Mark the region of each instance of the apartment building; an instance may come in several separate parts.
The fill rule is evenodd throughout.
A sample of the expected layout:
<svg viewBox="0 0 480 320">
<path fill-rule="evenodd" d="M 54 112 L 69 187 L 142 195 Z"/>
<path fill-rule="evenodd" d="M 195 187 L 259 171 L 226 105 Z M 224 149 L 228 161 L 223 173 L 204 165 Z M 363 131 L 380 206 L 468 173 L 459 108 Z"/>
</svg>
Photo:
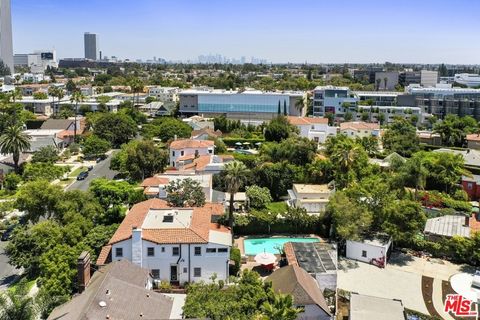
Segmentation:
<svg viewBox="0 0 480 320">
<path fill-rule="evenodd" d="M 348 87 L 324 86 L 319 86 L 314 89 L 313 94 L 313 116 L 318 117 L 323 117 L 329 113 L 333 114 L 337 117 L 341 117 L 351 108 L 355 108 L 358 103 L 358 98 L 354 94 Z"/>
</svg>

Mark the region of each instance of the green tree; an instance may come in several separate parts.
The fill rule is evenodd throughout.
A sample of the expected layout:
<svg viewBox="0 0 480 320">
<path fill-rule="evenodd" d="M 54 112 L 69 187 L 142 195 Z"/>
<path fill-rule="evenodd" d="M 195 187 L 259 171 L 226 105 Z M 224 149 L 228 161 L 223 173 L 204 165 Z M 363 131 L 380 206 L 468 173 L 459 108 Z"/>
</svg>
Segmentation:
<svg viewBox="0 0 480 320">
<path fill-rule="evenodd" d="M 89 189 L 94 195 L 105 209 L 115 206 L 122 205 L 132 205 L 142 201 L 145 199 L 142 189 L 130 184 L 125 181 L 121 181 L 109 180 L 105 178 L 100 178 L 98 179 L 94 179 L 91 183 Z"/>
<path fill-rule="evenodd" d="M 24 183 L 17 193 L 16 206 L 20 211 L 25 211 L 27 217 L 30 221 L 37 222 L 41 217 L 48 218 L 53 216 L 55 212 L 55 207 L 60 200 L 62 195 L 62 188 L 56 185 L 52 185 L 46 180 L 37 180 Z"/>
<path fill-rule="evenodd" d="M 250 207 L 257 209 L 262 209 L 266 208 L 268 204 L 272 203 L 272 198 L 268 189 L 264 187 L 260 187 L 256 185 L 254 185 L 246 187 L 246 194 L 248 201 Z"/>
<path fill-rule="evenodd" d="M 16 228 L 12 235 L 10 240 L 6 248 L 6 253 L 8 256 L 11 264 L 18 268 L 24 268 L 26 273 L 33 277 L 38 275 L 40 271 L 39 267 L 42 254 L 48 251 L 61 242 L 63 237 L 62 230 L 58 223 L 51 220 L 44 220 L 30 227 L 24 226 Z"/>
<path fill-rule="evenodd" d="M 229 212 L 228 221 L 231 228 L 233 227 L 234 219 L 233 213 L 234 209 L 234 196 L 244 184 L 249 171 L 245 165 L 241 162 L 237 161 L 233 161 L 227 163 L 224 168 L 225 173 L 224 178 L 227 190 L 230 194 L 229 205 Z"/>
<path fill-rule="evenodd" d="M 119 147 L 121 144 L 126 143 L 130 140 L 135 137 L 137 131 L 137 127 L 135 122 L 131 118 L 127 116 L 122 114 L 108 113 L 104 113 L 97 119 L 93 127 L 93 131 L 95 135 L 102 139 L 109 141 L 113 147 Z"/>
<path fill-rule="evenodd" d="M 348 240 L 357 240 L 361 239 L 362 235 L 369 230 L 373 220 L 373 215 L 365 206 L 351 199 L 343 191 L 338 191 L 331 197 L 327 207 L 327 212 L 332 218 L 334 230 L 335 232 L 340 238 Z"/>
<path fill-rule="evenodd" d="M 347 111 L 344 116 L 344 120 L 347 122 L 352 120 L 353 118 L 353 114 L 349 111 Z"/>
<path fill-rule="evenodd" d="M 78 128 L 77 127 L 77 115 L 79 112 L 78 105 L 85 100 L 85 96 L 81 93 L 82 92 L 77 90 L 72 93 L 70 100 L 70 101 L 75 104 L 75 110 L 74 133 L 74 141 L 77 141 L 76 135 L 77 135 Z"/>
<path fill-rule="evenodd" d="M 395 152 L 403 156 L 410 156 L 414 153 L 419 150 L 419 140 L 416 134 L 416 129 L 408 120 L 398 118 L 388 127 L 383 136 L 383 144 L 384 148 L 391 152 Z"/>
<path fill-rule="evenodd" d="M 66 173 L 69 171 L 69 167 L 65 166 L 58 166 L 51 163 L 45 162 L 39 162 L 35 163 L 27 163 L 24 168 L 23 177 L 25 181 L 43 180 L 52 181 L 56 179 L 60 179 Z"/>
<path fill-rule="evenodd" d="M 176 136 L 178 138 L 190 138 L 191 133 L 192 129 L 189 125 L 182 121 L 174 118 L 167 117 L 165 118 L 155 119 L 151 124 L 147 124 L 143 126 L 142 131 L 142 135 L 146 138 L 159 137 L 164 143 L 172 139 Z"/>
<path fill-rule="evenodd" d="M 177 207 L 200 207 L 204 206 L 206 198 L 202 187 L 199 182 L 190 178 L 185 179 L 176 179 L 170 182 L 166 187 L 167 197 L 167 201 L 170 206 Z"/>
<path fill-rule="evenodd" d="M 0 294 L 0 320 L 29 320 L 34 319 L 34 306 L 33 299 L 28 296 L 28 290 L 26 286 L 21 284 L 16 287 L 15 290 L 6 290 Z"/>
<path fill-rule="evenodd" d="M 266 141 L 274 141 L 279 142 L 289 137 L 291 133 L 295 131 L 295 129 L 288 121 L 286 117 L 280 115 L 270 121 L 266 127 L 264 133 Z"/>
<path fill-rule="evenodd" d="M 362 146 L 369 156 L 375 156 L 378 152 L 378 138 L 375 136 L 370 136 L 366 137 L 357 137 L 356 140 L 357 143 Z"/>
<path fill-rule="evenodd" d="M 462 147 L 465 145 L 465 141 L 466 135 L 472 133 L 477 132 L 478 128 L 478 124 L 476 120 L 472 117 L 468 116 L 462 117 L 452 114 L 446 116 L 444 120 L 438 122 L 434 124 L 433 130 L 441 136 L 443 144 L 450 146 Z"/>
<path fill-rule="evenodd" d="M 48 99 L 48 97 L 47 93 L 38 91 L 39 92 L 34 92 L 33 94 L 33 98 L 39 100 L 44 100 Z"/>
<path fill-rule="evenodd" d="M 53 100 L 54 110 L 56 114 L 58 108 L 58 104 L 60 101 L 64 96 L 64 92 L 62 88 L 54 86 L 52 86 L 48 88 L 48 95 L 52 96 L 53 98 Z M 55 105 L 55 98 L 57 98 L 57 105 Z"/>
<path fill-rule="evenodd" d="M 143 92 L 144 88 L 144 84 L 142 80 L 138 78 L 133 78 L 128 84 L 130 87 L 134 97 L 137 96 L 136 106 L 137 105 L 139 104 L 139 94 Z M 134 104 L 135 104 L 135 99 L 133 100 Z"/>
<path fill-rule="evenodd" d="M 391 203 L 387 210 L 386 220 L 383 225 L 384 231 L 391 235 L 395 241 L 399 241 L 403 243 L 411 243 L 417 234 L 423 230 L 427 219 L 423 209 L 418 202 L 407 200 L 399 200 Z"/>
<path fill-rule="evenodd" d="M 273 162 L 280 162 L 286 160 L 293 164 L 302 166 L 311 162 L 315 157 L 317 149 L 317 143 L 307 138 L 296 138 L 292 137 L 277 143 L 266 143 L 261 146 L 261 155 L 267 160 Z"/>
<path fill-rule="evenodd" d="M 50 145 L 50 146 L 41 147 L 40 149 L 33 153 L 33 155 L 31 161 L 34 163 L 38 162 L 49 163 L 55 163 L 59 158 L 58 153 L 58 149 L 55 147 Z"/>
<path fill-rule="evenodd" d="M 5 129 L 4 133 L 0 137 L 0 152 L 3 154 L 12 154 L 15 170 L 17 173 L 19 168 L 18 165 L 21 152 L 27 151 L 30 147 L 30 136 L 29 136 L 23 132 L 21 126 L 10 126 Z"/>
<path fill-rule="evenodd" d="M 104 155 L 111 147 L 111 145 L 109 141 L 98 137 L 99 136 L 93 135 L 91 135 L 84 139 L 82 143 L 82 150 L 85 157 L 90 158 L 95 158 Z"/>
<path fill-rule="evenodd" d="M 157 173 L 163 172 L 168 163 L 168 155 L 167 151 L 158 147 L 150 140 L 144 140 L 142 141 L 132 141 L 129 143 L 122 146 L 121 151 L 116 154 L 112 159 L 111 168 L 119 171 L 127 175 L 131 180 L 143 180 L 148 177 L 150 177 Z"/>
<path fill-rule="evenodd" d="M 262 313 L 262 319 L 267 320 L 293 320 L 297 319 L 298 314 L 303 310 L 295 307 L 294 308 L 293 299 L 291 295 L 276 294 L 271 301 L 266 301 L 261 305 L 260 309 Z"/>
<path fill-rule="evenodd" d="M 273 200 L 278 201 L 283 196 L 287 194 L 287 190 L 292 188 L 294 181 L 303 180 L 298 177 L 303 173 L 302 168 L 295 165 L 290 164 L 286 161 L 275 163 L 266 163 L 254 169 L 254 176 L 257 185 L 266 187 L 270 190 Z"/>
</svg>

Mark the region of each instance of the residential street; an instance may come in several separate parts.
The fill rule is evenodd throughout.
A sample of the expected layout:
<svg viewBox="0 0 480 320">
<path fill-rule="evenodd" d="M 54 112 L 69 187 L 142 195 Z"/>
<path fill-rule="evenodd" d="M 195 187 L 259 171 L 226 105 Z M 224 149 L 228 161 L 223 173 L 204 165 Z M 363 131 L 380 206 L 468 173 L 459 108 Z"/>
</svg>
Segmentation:
<svg viewBox="0 0 480 320">
<path fill-rule="evenodd" d="M 91 181 L 96 178 L 107 177 L 105 178 L 112 179 L 119 172 L 112 170 L 109 168 L 112 156 L 119 150 L 113 150 L 107 157 L 106 159 L 94 165 L 93 169 L 89 173 L 88 177 L 84 180 L 78 181 L 77 180 L 71 185 L 66 190 L 79 190 L 86 191 L 89 186 Z"/>
<path fill-rule="evenodd" d="M 0 241 L 0 291 L 1 291 L 11 283 L 16 277 L 18 275 L 21 273 L 21 269 L 16 269 L 8 263 L 8 258 L 5 254 L 5 249 L 8 243 L 8 242 L 4 241 Z"/>
</svg>

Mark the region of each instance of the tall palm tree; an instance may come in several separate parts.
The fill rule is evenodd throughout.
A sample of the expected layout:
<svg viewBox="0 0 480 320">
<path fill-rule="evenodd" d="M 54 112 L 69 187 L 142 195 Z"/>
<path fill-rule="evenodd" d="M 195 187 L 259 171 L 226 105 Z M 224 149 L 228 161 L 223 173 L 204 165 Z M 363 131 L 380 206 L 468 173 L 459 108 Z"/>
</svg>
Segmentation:
<svg viewBox="0 0 480 320">
<path fill-rule="evenodd" d="M 381 80 L 382 79 L 377 78 L 379 79 L 374 80 L 376 81 L 376 91 L 379 91 Z"/>
<path fill-rule="evenodd" d="M 229 219 L 229 225 L 232 229 L 234 220 L 233 216 L 234 206 L 234 197 L 235 195 L 246 181 L 249 170 L 242 162 L 238 161 L 233 161 L 226 164 L 224 169 L 225 175 L 224 177 L 227 191 L 230 193 L 229 210 L 228 221 Z"/>
<path fill-rule="evenodd" d="M 143 92 L 144 88 L 144 83 L 139 78 L 135 78 L 131 80 L 129 84 L 131 88 L 131 90 L 133 94 L 133 106 L 138 105 L 139 101 L 139 93 Z M 135 93 L 137 96 L 137 102 L 135 105 Z"/>
<path fill-rule="evenodd" d="M 21 152 L 28 150 L 30 147 L 30 137 L 22 131 L 22 127 L 18 125 L 14 125 L 6 128 L 4 132 L 0 137 L 0 152 L 3 154 L 12 154 L 15 168 L 15 171 L 18 172 L 18 165 L 19 159 Z"/>
<path fill-rule="evenodd" d="M 83 101 L 84 101 L 85 97 L 81 92 L 81 91 L 76 90 L 78 91 L 74 91 L 71 97 L 70 101 L 75 103 L 75 111 L 74 130 L 74 142 L 76 142 L 77 126 L 77 120 L 78 108 L 78 104 Z"/>
<path fill-rule="evenodd" d="M 64 93 L 62 88 L 51 86 L 48 90 L 48 94 L 54 98 L 53 101 L 53 103 L 55 114 L 57 113 L 59 101 L 64 97 Z M 55 98 L 57 98 L 57 107 L 55 107 Z"/>
<path fill-rule="evenodd" d="M 276 294 L 271 301 L 267 301 L 263 303 L 260 309 L 264 318 L 262 319 L 277 320 L 292 320 L 296 319 L 299 312 L 301 312 L 301 309 L 295 308 L 293 303 L 293 299 L 291 295 Z"/>
<path fill-rule="evenodd" d="M 22 319 L 29 320 L 34 318 L 34 307 L 32 298 L 28 296 L 28 291 L 22 286 L 20 286 L 14 290 L 7 290 L 0 295 L 0 320 L 13 320 Z"/>
<path fill-rule="evenodd" d="M 388 78 L 386 77 L 382 80 L 384 80 L 384 90 L 387 90 L 387 86 Z"/>
</svg>

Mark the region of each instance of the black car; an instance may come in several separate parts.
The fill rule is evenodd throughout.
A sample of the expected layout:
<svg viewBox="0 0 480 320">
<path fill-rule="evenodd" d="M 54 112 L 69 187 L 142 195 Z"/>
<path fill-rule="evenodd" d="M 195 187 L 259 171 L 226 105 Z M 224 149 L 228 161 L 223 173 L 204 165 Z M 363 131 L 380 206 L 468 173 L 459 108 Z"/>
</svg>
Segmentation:
<svg viewBox="0 0 480 320">
<path fill-rule="evenodd" d="M 17 225 L 13 225 L 11 226 L 4 231 L 0 239 L 2 241 L 8 241 L 10 238 L 11 234 L 15 228 L 16 226 Z"/>
<path fill-rule="evenodd" d="M 80 180 L 78 181 L 86 179 L 88 176 L 88 171 L 84 171 L 82 172 L 77 176 L 77 180 Z"/>
</svg>

